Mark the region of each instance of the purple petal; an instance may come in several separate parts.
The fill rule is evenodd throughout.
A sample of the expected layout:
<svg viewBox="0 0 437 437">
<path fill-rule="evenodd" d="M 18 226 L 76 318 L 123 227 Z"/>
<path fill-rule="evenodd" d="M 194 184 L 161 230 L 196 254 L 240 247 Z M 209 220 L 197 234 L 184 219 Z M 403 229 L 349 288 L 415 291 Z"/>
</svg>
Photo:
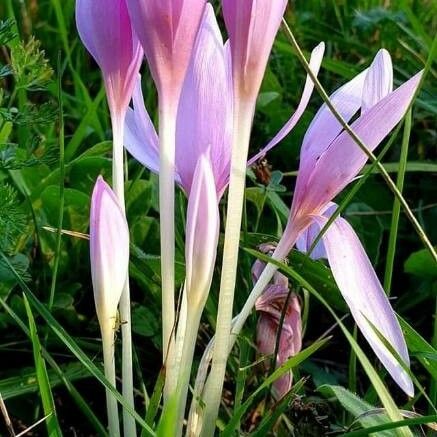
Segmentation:
<svg viewBox="0 0 437 437">
<path fill-rule="evenodd" d="M 287 122 L 275 136 L 262 150 L 249 160 L 248 164 L 249 166 L 253 164 L 259 159 L 263 157 L 266 153 L 278 144 L 290 133 L 302 116 L 308 104 L 314 88 L 314 84 L 309 75 L 307 75 L 302 97 L 296 110 Z M 323 57 L 325 46 L 323 42 L 322 42 L 313 50 L 311 56 L 309 64 L 312 72 L 317 76 L 320 68 Z"/>
<path fill-rule="evenodd" d="M 143 53 L 138 40 L 132 29 L 126 5 L 125 0 L 76 0 L 76 22 L 80 37 L 86 47 L 98 64 L 103 73 L 110 108 L 112 112 L 123 115 L 128 106 L 138 71 L 141 65 Z"/>
<path fill-rule="evenodd" d="M 300 205 L 302 211 L 316 212 L 335 197 L 345 186 L 349 184 L 362 168 L 367 160 L 367 156 L 345 130 L 336 139 L 325 153 L 318 160 L 308 180 L 305 196 Z M 373 151 L 403 117 L 419 84 L 422 73 L 419 73 L 380 101 L 356 120 L 351 127 L 370 151 Z"/>
<path fill-rule="evenodd" d="M 134 28 L 140 39 L 153 77 L 160 93 L 169 93 L 170 98 L 178 99 L 197 33 L 207 0 L 126 0 Z"/>
<path fill-rule="evenodd" d="M 364 113 L 393 91 L 393 69 L 390 55 L 385 49 L 381 49 L 377 54 L 369 69 L 365 79 L 363 91 L 362 105 L 361 112 Z"/>
<path fill-rule="evenodd" d="M 225 22 L 229 35 L 232 54 L 233 73 L 236 93 L 241 96 L 249 96 L 253 100 L 258 93 L 274 40 L 279 27 L 287 4 L 287 0 L 247 0 L 243 1 L 227 0 L 222 0 L 222 5 Z"/>
<path fill-rule="evenodd" d="M 319 157 L 330 145 L 343 129 L 342 127 L 326 104 L 323 104 L 312 121 L 307 131 L 303 140 L 300 156 L 300 163 L 298 177 L 296 181 L 296 185 L 292 210 L 297 209 L 305 194 L 304 192 L 309 178 Z M 361 105 L 364 82 L 368 70 L 365 70 L 337 90 L 329 97 L 332 104 L 345 120 L 349 121 L 352 117 L 359 109 Z"/>
<path fill-rule="evenodd" d="M 307 228 L 299 237 L 296 242 L 296 246 L 298 250 L 304 253 L 308 253 L 313 243 L 317 237 L 320 232 L 319 226 L 315 223 Z M 315 260 L 325 258 L 326 260 L 327 256 L 326 251 L 323 242 L 322 238 L 317 244 L 310 255 L 310 258 Z M 329 219 L 338 207 L 339 206 L 331 202 L 326 209 L 322 214 L 325 217 Z"/>
<path fill-rule="evenodd" d="M 403 335 L 396 317 L 384 291 L 358 238 L 349 224 L 343 218 L 337 218 L 324 234 L 323 239 L 332 273 L 343 296 L 350 309 L 353 316 L 362 333 L 382 363 L 396 382 L 409 396 L 413 396 L 414 389 L 411 379 L 398 362 L 377 336 L 374 329 L 368 322 L 369 320 L 392 346 L 409 367 L 409 356 Z M 318 223 L 320 228 L 326 223 L 327 219 L 318 215 L 315 219 Z"/>
<path fill-rule="evenodd" d="M 177 118 L 176 166 L 181 179 L 182 185 L 186 193 L 190 192 L 197 160 L 208 148 L 210 156 L 217 194 L 221 196 L 229 180 L 233 120 L 232 113 L 232 90 L 230 86 L 225 51 L 221 34 L 211 4 L 207 4 L 205 13 L 193 51 L 193 55 L 188 68 L 180 99 Z"/>
<path fill-rule="evenodd" d="M 124 143 L 125 147 L 134 158 L 150 170 L 159 174 L 159 142 L 157 134 L 151 119 L 145 107 L 141 86 L 141 77 L 139 74 L 133 93 L 133 109 L 129 108 L 125 120 L 125 130 Z"/>
<path fill-rule="evenodd" d="M 189 305 L 204 304 L 208 295 L 212 279 L 216 256 L 220 223 L 217 198 L 215 188 L 213 175 L 210 160 L 205 156 L 201 156 L 196 167 L 192 186 L 188 201 L 185 253 L 186 259 L 186 277 L 187 297 Z"/>
<path fill-rule="evenodd" d="M 100 324 L 107 323 L 109 318 L 114 318 L 114 324 L 118 303 L 128 274 L 129 252 L 129 231 L 125 216 L 112 190 L 105 182 L 102 177 L 98 177 L 92 195 L 90 217 L 90 254 L 92 278 L 96 308 Z"/>
</svg>

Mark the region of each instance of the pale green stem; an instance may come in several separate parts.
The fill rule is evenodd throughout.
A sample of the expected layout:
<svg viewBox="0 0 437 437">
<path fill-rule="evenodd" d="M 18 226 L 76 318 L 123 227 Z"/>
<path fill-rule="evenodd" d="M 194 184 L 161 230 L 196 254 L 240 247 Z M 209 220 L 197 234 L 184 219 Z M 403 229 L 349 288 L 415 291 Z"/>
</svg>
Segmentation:
<svg viewBox="0 0 437 437">
<path fill-rule="evenodd" d="M 182 433 L 183 422 L 186 404 L 191 371 L 198 330 L 200 322 L 203 307 L 203 306 L 191 308 L 188 306 L 189 308 L 186 321 L 185 338 L 183 346 L 179 372 L 178 377 L 178 381 L 176 393 L 177 399 L 176 403 L 177 409 L 177 429 L 175 435 L 179 437 Z"/>
<path fill-rule="evenodd" d="M 114 331 L 113 322 L 108 323 L 105 320 L 101 328 L 104 363 L 104 370 L 105 376 L 110 383 L 116 388 L 116 380 L 114 356 Z M 118 415 L 118 408 L 116 399 L 108 388 L 106 388 L 106 400 L 108 420 L 109 434 L 110 437 L 120 437 L 120 431 Z"/>
<path fill-rule="evenodd" d="M 160 149 L 159 190 L 160 224 L 161 258 L 162 300 L 163 359 L 166 370 L 166 379 L 164 391 L 164 401 L 168 401 L 176 386 L 176 380 L 174 360 L 175 353 L 174 349 L 175 345 L 174 335 L 175 313 L 174 287 L 175 229 L 174 221 L 175 211 L 175 146 L 177 106 L 173 103 L 174 99 L 168 98 L 163 96 L 159 102 L 160 112 L 159 127 Z"/>
<path fill-rule="evenodd" d="M 214 348 L 210 378 L 211 383 L 206 394 L 205 425 L 204 435 L 210 435 L 214 434 L 215 421 L 218 414 L 226 367 L 229 348 L 233 305 L 237 267 L 241 224 L 242 218 L 248 150 L 254 110 L 253 104 L 245 104 L 239 101 L 239 107 L 235 107 L 234 124 L 234 135 L 232 149 L 231 170 L 229 187 L 223 258 L 216 330 L 216 340 Z"/>
<path fill-rule="evenodd" d="M 384 283 L 384 289 L 387 295 L 391 294 L 393 271 L 396 249 L 397 238 L 401 206 L 399 199 L 395 197 L 393 206 L 389 240 L 385 270 Z M 400 193 L 402 193 L 403 189 L 407 162 L 412 120 L 412 112 L 410 108 L 406 116 L 405 121 L 401 152 L 399 164 L 399 170 L 397 174 L 397 178 L 396 185 Z"/>
<path fill-rule="evenodd" d="M 122 341 L 122 394 L 127 404 L 134 409 L 133 376 L 132 342 L 131 325 L 131 308 L 129 278 L 128 273 L 119 304 L 119 312 L 121 321 Z M 124 125 L 124 117 L 112 116 L 113 140 L 113 188 L 122 209 L 125 210 L 124 186 L 124 152 L 123 147 Z M 135 420 L 131 414 L 125 409 L 123 409 L 123 427 L 125 435 L 131 437 L 136 436 L 136 429 Z"/>
</svg>

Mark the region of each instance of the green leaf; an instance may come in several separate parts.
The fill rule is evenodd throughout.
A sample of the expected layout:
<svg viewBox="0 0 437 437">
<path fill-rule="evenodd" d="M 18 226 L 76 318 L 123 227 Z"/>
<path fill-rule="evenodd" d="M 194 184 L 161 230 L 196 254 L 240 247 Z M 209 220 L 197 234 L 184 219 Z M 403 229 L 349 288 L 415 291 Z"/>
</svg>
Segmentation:
<svg viewBox="0 0 437 437">
<path fill-rule="evenodd" d="M 423 249 L 410 255 L 406 261 L 404 267 L 405 272 L 421 277 L 426 278 L 437 278 L 437 264 L 427 249 Z"/>
<path fill-rule="evenodd" d="M 364 428 L 384 424 L 390 421 L 388 417 L 378 409 L 364 401 L 351 392 L 340 386 L 328 385 L 323 385 L 317 389 L 326 397 L 335 397 L 337 401 L 341 404 L 343 408 L 353 415 L 354 417 Z M 395 434 L 391 432 L 384 432 L 380 434 L 383 437 L 391 437 Z"/>
<path fill-rule="evenodd" d="M 433 347 L 416 332 L 405 320 L 398 316 L 399 321 L 410 353 L 418 359 L 423 366 L 430 374 L 433 379 L 437 381 L 437 350 Z"/>
<path fill-rule="evenodd" d="M 42 357 L 41 346 L 39 339 L 35 322 L 30 305 L 26 297 L 24 295 L 24 302 L 29 322 L 29 328 L 31 341 L 32 343 L 36 374 L 40 394 L 43 407 L 44 415 L 47 416 L 46 423 L 48 434 L 51 437 L 63 436 L 62 434 L 57 417 L 53 396 L 45 362 L 44 358 Z"/>
</svg>

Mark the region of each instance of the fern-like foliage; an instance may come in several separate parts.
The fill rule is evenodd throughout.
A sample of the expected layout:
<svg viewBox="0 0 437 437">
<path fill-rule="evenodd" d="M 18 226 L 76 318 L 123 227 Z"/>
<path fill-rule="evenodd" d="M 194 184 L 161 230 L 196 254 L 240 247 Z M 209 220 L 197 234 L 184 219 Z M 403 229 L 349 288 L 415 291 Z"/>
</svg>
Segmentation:
<svg viewBox="0 0 437 437">
<path fill-rule="evenodd" d="M 45 57 L 44 51 L 40 49 L 40 42 L 32 37 L 27 43 L 21 43 L 13 46 L 11 50 L 11 64 L 16 83 L 16 87 L 30 91 L 44 90 L 53 76 L 53 71 Z"/>
<path fill-rule="evenodd" d="M 17 36 L 15 30 L 15 24 L 14 20 L 10 19 L 6 19 L 8 20 L 0 20 L 0 45 L 5 45 L 12 40 Z"/>
<path fill-rule="evenodd" d="M 17 193 L 10 185 L 2 185 L 0 188 L 0 248 L 3 252 L 10 253 L 13 251 L 19 237 L 24 233 L 26 225 L 26 215 L 17 198 Z"/>
</svg>

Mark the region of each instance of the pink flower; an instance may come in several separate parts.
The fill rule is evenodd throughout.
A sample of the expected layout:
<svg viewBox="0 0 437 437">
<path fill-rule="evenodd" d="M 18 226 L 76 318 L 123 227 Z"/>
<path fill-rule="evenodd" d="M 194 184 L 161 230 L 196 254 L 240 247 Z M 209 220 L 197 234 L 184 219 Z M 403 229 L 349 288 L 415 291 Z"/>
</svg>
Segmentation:
<svg viewBox="0 0 437 437">
<path fill-rule="evenodd" d="M 153 77 L 157 86 L 159 93 L 168 95 L 170 99 L 178 100 L 180 91 L 190 59 L 193 47 L 205 6 L 207 0 L 127 0 L 130 15 L 135 29 L 139 37 Z"/>
<path fill-rule="evenodd" d="M 298 297 L 293 293 L 289 295 L 289 288 L 288 279 L 280 273 L 276 272 L 271 282 L 266 288 L 263 293 L 256 301 L 256 310 L 261 313 L 258 321 L 257 330 L 257 344 L 258 352 L 265 355 L 272 355 L 275 351 L 277 338 L 280 334 L 278 353 L 276 358 L 277 368 L 285 362 L 291 357 L 299 353 L 302 347 L 302 334 L 301 311 L 300 303 Z M 273 385 L 273 393 L 276 399 L 280 399 L 291 389 L 293 376 L 291 371 L 275 381 Z M 257 260 L 252 269 L 252 274 L 255 284 L 258 279 L 264 267 L 262 262 Z M 287 303 L 287 307 L 282 326 L 280 324 L 283 310 Z M 261 247 L 260 250 L 265 251 L 271 248 Z"/>
<path fill-rule="evenodd" d="M 76 0 L 76 24 L 82 41 L 101 69 L 103 76 L 110 110 L 113 117 L 123 118 L 129 104 L 136 79 L 141 65 L 143 54 L 140 44 L 132 29 L 125 0 Z"/>
<path fill-rule="evenodd" d="M 290 214 L 284 233 L 273 256 L 277 259 L 283 259 L 297 241 L 300 248 L 308 248 L 315 236 L 326 223 L 333 210 L 332 199 L 344 189 L 359 172 L 367 161 L 367 157 L 336 119 L 327 106 L 323 105 L 314 118 L 304 138 L 301 153 L 299 171 Z M 316 256 L 327 256 L 333 275 L 342 294 L 346 301 L 359 328 L 380 360 L 400 387 L 409 395 L 413 395 L 413 385 L 409 376 L 376 334 L 373 325 L 395 349 L 406 365 L 410 365 L 408 352 L 399 324 L 381 285 L 358 238 L 349 224 L 339 216 L 323 236 L 323 245 L 318 246 Z M 405 114 L 420 81 L 421 72 L 392 92 L 393 76 L 390 56 L 385 50 L 381 50 L 370 67 L 335 92 L 331 97 L 331 102 L 348 122 L 361 107 L 361 115 L 350 125 L 370 151 L 374 150 Z"/>
<path fill-rule="evenodd" d="M 227 0 L 222 0 L 224 20 L 229 34 L 233 70 L 234 88 L 237 99 L 241 98 L 255 100 L 259 90 L 272 46 L 281 22 L 288 0 L 247 0 L 243 1 Z"/>
</svg>

